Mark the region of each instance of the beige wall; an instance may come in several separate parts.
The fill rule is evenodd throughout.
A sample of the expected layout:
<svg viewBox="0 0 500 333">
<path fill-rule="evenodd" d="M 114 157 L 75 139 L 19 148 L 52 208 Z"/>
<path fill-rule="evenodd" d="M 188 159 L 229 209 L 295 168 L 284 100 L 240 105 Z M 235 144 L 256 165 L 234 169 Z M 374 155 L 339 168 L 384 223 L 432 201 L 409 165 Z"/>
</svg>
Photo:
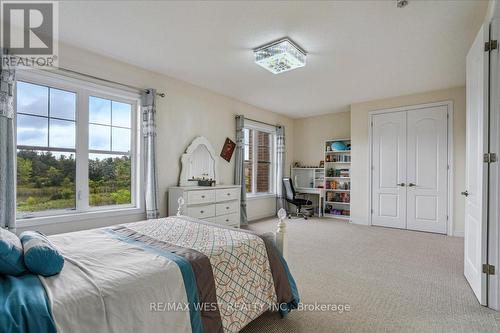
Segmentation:
<svg viewBox="0 0 500 333">
<path fill-rule="evenodd" d="M 287 173 L 292 159 L 291 154 L 293 150 L 294 138 L 293 119 L 255 107 L 197 86 L 86 51 L 65 45 L 60 45 L 60 66 L 99 77 L 144 88 L 151 87 L 166 93 L 166 98 L 159 98 L 157 107 L 158 151 L 157 163 L 159 171 L 159 183 L 161 215 L 167 215 L 167 204 L 166 195 L 168 187 L 177 184 L 180 170 L 180 156 L 192 140 L 197 136 L 205 136 L 219 153 L 227 136 L 235 141 L 235 114 L 243 114 L 250 118 L 274 124 L 281 124 L 285 126 L 287 151 L 286 169 Z M 74 223 L 41 226 L 37 229 L 50 233 L 63 232 L 81 229 L 140 219 L 140 216 L 131 216 L 127 218 L 89 221 Z M 275 211 L 275 198 L 248 201 L 248 214 L 250 219 L 273 215 Z M 234 176 L 234 156 L 230 164 L 221 158 L 219 163 L 222 184 L 232 184 Z"/>
<path fill-rule="evenodd" d="M 294 141 L 293 160 L 298 161 L 303 165 L 318 165 L 320 160 L 324 160 L 324 144 L 326 140 L 331 139 L 349 138 L 351 130 L 351 119 L 350 112 L 334 113 L 315 117 L 296 119 L 294 121 Z"/>
<path fill-rule="evenodd" d="M 361 103 L 351 105 L 350 112 L 335 113 L 322 116 L 294 120 L 285 116 L 255 107 L 197 86 L 105 57 L 64 45 L 60 45 L 60 66 L 73 70 L 140 87 L 153 87 L 165 92 L 167 97 L 158 101 L 158 160 L 161 216 L 167 215 L 167 207 L 166 195 L 168 187 L 177 184 L 180 168 L 179 157 L 190 142 L 198 135 L 207 136 L 217 152 L 221 150 L 225 137 L 235 138 L 234 115 L 243 114 L 250 118 L 271 123 L 280 123 L 286 127 L 287 145 L 286 174 L 292 161 L 299 161 L 305 164 L 316 164 L 323 159 L 323 143 L 326 139 L 352 137 L 352 179 L 351 209 L 354 223 L 367 224 L 368 217 L 368 113 L 373 110 L 448 100 L 454 100 L 454 156 L 455 160 L 454 189 L 454 203 L 455 231 L 459 234 L 463 233 L 464 200 L 459 194 L 464 187 L 465 171 L 465 91 L 463 87 Z M 142 216 L 129 216 L 116 219 L 106 219 L 39 226 L 39 230 L 49 233 L 64 232 L 142 219 Z M 251 220 L 273 215 L 275 210 L 275 198 L 267 198 L 248 201 L 248 215 Z M 226 184 L 233 183 L 234 157 L 230 164 L 220 159 L 221 183 Z"/>
<path fill-rule="evenodd" d="M 463 235 L 464 227 L 464 200 L 460 193 L 465 187 L 465 126 L 466 118 L 465 87 L 454 88 L 423 93 L 355 104 L 351 105 L 351 128 L 352 150 L 352 177 L 351 210 L 354 223 L 368 224 L 368 206 L 369 196 L 368 192 L 369 174 L 369 132 L 368 115 L 370 111 L 412 105 L 451 100 L 454 104 L 454 117 L 453 134 L 454 145 L 453 149 L 454 163 L 454 191 L 453 195 L 454 213 L 454 235 Z"/>
</svg>

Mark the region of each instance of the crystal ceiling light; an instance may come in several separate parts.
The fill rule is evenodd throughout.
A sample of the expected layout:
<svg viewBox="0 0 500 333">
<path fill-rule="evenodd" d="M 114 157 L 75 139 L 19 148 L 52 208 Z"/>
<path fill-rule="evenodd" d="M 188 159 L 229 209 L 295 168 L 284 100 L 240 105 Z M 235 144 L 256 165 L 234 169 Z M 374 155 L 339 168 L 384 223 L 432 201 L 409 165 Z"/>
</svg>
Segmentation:
<svg viewBox="0 0 500 333">
<path fill-rule="evenodd" d="M 260 47 L 254 50 L 255 63 L 275 74 L 281 73 L 305 66 L 306 64 L 306 52 L 291 40 L 287 38 L 284 38 Z"/>
<path fill-rule="evenodd" d="M 399 8 L 403 8 L 407 6 L 408 4 L 408 0 L 399 0 L 395 1 L 397 2 L 397 7 Z"/>
</svg>

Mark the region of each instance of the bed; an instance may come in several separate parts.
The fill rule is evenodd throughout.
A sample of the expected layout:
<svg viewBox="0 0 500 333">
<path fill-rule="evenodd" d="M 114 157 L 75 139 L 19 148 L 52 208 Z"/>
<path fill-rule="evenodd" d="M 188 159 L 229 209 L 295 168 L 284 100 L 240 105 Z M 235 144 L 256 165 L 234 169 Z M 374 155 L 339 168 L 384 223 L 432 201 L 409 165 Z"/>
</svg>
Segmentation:
<svg viewBox="0 0 500 333">
<path fill-rule="evenodd" d="M 0 295 L 4 301 L 4 314 L 0 316 L 1 331 L 18 332 L 143 332 L 237 332 L 266 311 L 272 310 L 284 315 L 298 306 L 299 298 L 295 282 L 281 253 L 283 237 L 279 243 L 280 251 L 275 245 L 273 237 L 258 235 L 248 231 L 220 226 L 183 216 L 178 216 L 51 236 L 51 240 L 64 255 L 65 265 L 60 274 L 50 277 L 27 275 L 19 277 L 2 276 Z"/>
</svg>

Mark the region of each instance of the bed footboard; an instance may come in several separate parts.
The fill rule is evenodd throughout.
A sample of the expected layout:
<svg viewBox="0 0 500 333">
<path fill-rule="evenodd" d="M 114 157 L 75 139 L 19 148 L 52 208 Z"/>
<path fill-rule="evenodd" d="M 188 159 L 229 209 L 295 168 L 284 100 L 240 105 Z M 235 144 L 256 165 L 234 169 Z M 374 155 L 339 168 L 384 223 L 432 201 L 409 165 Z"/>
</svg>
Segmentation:
<svg viewBox="0 0 500 333">
<path fill-rule="evenodd" d="M 274 238 L 275 244 L 281 255 L 285 258 L 287 250 L 286 225 L 285 220 L 287 216 L 286 210 L 282 207 L 277 214 L 278 218 L 277 229 L 274 234 Z M 181 196 L 178 200 L 178 207 L 177 216 L 182 216 L 183 206 L 185 204 L 184 200 Z"/>
<path fill-rule="evenodd" d="M 286 230 L 286 226 L 285 219 L 287 215 L 285 208 L 281 208 L 278 212 L 277 217 L 278 215 L 278 220 L 277 229 L 275 233 L 275 243 L 282 256 L 285 257 L 286 255 L 287 245 Z"/>
</svg>

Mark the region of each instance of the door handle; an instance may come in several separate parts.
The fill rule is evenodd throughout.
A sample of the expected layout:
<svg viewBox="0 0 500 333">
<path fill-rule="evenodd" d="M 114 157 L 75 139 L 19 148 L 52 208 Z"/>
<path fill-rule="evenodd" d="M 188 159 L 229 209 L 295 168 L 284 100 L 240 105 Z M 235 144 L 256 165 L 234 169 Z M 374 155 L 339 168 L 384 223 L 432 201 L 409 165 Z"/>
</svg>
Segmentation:
<svg viewBox="0 0 500 333">
<path fill-rule="evenodd" d="M 405 185 L 405 184 L 403 181 L 402 183 L 398 183 L 397 186 L 399 186 L 404 187 Z"/>
<path fill-rule="evenodd" d="M 410 183 L 409 182 L 408 187 L 416 187 L 416 184 L 412 183 Z"/>
<path fill-rule="evenodd" d="M 466 191 L 461 192 L 461 196 L 462 195 L 466 197 L 470 196 L 469 195 L 469 193 L 466 189 Z"/>
</svg>

